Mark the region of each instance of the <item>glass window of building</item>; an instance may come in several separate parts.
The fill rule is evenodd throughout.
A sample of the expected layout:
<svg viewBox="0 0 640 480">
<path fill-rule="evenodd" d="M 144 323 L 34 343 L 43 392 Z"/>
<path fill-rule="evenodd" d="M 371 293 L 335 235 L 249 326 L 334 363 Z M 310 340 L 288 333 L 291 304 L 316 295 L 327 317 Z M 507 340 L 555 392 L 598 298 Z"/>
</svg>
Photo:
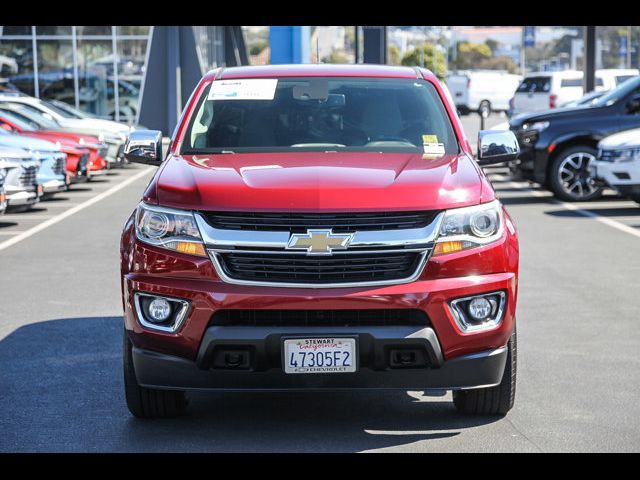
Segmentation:
<svg viewBox="0 0 640 480">
<path fill-rule="evenodd" d="M 73 105 L 75 101 L 73 46 L 71 40 L 43 40 L 37 42 L 37 83 L 40 98 L 60 100 Z"/>
<path fill-rule="evenodd" d="M 152 27 L 146 26 L 0 26 L 0 91 L 18 91 L 45 99 L 61 101 L 103 118 L 108 118 L 132 124 L 136 122 L 142 81 L 144 75 L 147 50 Z"/>
<path fill-rule="evenodd" d="M 72 26 L 36 26 L 36 34 L 39 36 L 44 36 L 65 35 L 72 35 Z"/>
</svg>

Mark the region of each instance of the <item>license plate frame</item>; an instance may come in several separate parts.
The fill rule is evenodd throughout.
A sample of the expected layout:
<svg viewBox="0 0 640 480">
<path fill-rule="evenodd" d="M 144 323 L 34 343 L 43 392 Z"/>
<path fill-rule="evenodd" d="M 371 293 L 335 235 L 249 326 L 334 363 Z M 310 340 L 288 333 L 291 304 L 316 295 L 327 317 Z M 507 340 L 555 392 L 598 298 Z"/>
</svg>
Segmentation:
<svg viewBox="0 0 640 480">
<path fill-rule="evenodd" d="M 356 373 L 359 368 L 359 340 L 357 335 L 303 335 L 299 336 L 291 336 L 283 337 L 281 342 L 282 360 L 282 368 L 284 373 L 288 375 L 311 374 L 323 374 Z M 317 342 L 319 340 L 332 340 L 351 344 L 350 351 L 352 359 L 352 365 L 346 367 L 342 366 L 338 367 L 323 365 L 319 366 L 315 364 L 315 360 L 313 366 L 298 367 L 290 365 L 291 351 L 289 346 L 297 343 L 309 341 Z M 330 349 L 323 349 L 328 352 Z"/>
</svg>

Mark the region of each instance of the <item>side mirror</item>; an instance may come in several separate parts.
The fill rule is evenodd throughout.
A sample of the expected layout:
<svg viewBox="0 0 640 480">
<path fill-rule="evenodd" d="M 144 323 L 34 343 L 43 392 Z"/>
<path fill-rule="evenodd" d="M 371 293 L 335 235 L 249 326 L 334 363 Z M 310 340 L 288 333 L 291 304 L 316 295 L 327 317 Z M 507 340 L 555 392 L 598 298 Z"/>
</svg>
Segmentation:
<svg viewBox="0 0 640 480">
<path fill-rule="evenodd" d="M 629 113 L 638 113 L 640 110 L 640 95 L 634 95 L 626 104 L 628 114 Z"/>
<path fill-rule="evenodd" d="M 500 130 L 481 130 L 478 135 L 478 148 L 477 161 L 482 166 L 506 162 L 515 160 L 520 152 L 519 146 L 516 138 L 512 131 L 508 130 L 504 131 Z"/>
<path fill-rule="evenodd" d="M 124 155 L 127 160 L 133 163 L 140 163 L 158 166 L 163 162 L 162 147 L 162 132 L 153 130 L 137 130 L 130 133 L 124 147 Z"/>
</svg>

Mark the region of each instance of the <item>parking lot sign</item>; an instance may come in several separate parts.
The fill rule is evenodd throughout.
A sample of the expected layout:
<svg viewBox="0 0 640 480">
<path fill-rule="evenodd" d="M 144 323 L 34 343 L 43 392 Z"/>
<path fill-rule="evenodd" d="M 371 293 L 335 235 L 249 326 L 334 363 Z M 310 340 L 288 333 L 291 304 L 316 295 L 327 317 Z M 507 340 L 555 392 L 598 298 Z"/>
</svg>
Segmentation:
<svg viewBox="0 0 640 480">
<path fill-rule="evenodd" d="M 535 26 L 524 26 L 523 29 L 523 43 L 524 47 L 533 47 L 535 44 Z"/>
</svg>

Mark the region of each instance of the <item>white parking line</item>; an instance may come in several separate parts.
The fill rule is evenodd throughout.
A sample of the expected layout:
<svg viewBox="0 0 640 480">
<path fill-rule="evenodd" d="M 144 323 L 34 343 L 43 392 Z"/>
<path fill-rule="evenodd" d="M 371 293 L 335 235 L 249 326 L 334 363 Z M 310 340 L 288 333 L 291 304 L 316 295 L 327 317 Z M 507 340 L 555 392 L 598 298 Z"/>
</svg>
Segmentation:
<svg viewBox="0 0 640 480">
<path fill-rule="evenodd" d="M 552 197 L 549 197 L 547 193 L 535 190 L 525 184 L 512 181 L 507 181 L 507 176 L 498 174 L 491 175 L 501 181 L 503 185 L 528 191 L 534 196 L 547 198 L 552 203 L 561 206 L 566 209 L 574 212 L 580 215 L 591 218 L 610 227 L 634 236 L 640 238 L 640 230 L 629 226 L 625 224 L 609 218 L 603 217 L 596 213 L 596 212 L 584 209 L 572 204 L 558 200 Z"/>
<path fill-rule="evenodd" d="M 0 251 L 5 249 L 55 224 L 108 197 L 127 186 L 155 169 L 151 167 L 143 170 L 119 184 L 82 203 L 77 204 L 68 210 L 47 220 L 44 222 L 10 239 L 0 243 Z"/>
<path fill-rule="evenodd" d="M 0 217 L 8 220 L 45 220 L 53 217 L 52 215 L 48 215 L 26 214 L 15 214 L 9 213 L 4 217 Z"/>
<path fill-rule="evenodd" d="M 22 231 L 10 231 L 4 232 L 6 231 L 0 231 L 0 236 L 7 236 L 20 234 L 25 232 Z"/>
<path fill-rule="evenodd" d="M 51 208 L 49 207 L 58 208 L 65 208 L 69 206 L 77 206 L 82 204 L 80 203 L 75 202 L 71 202 L 64 200 L 58 200 L 60 201 L 52 202 L 48 201 L 44 202 L 40 202 L 36 204 L 35 208 Z"/>
</svg>

